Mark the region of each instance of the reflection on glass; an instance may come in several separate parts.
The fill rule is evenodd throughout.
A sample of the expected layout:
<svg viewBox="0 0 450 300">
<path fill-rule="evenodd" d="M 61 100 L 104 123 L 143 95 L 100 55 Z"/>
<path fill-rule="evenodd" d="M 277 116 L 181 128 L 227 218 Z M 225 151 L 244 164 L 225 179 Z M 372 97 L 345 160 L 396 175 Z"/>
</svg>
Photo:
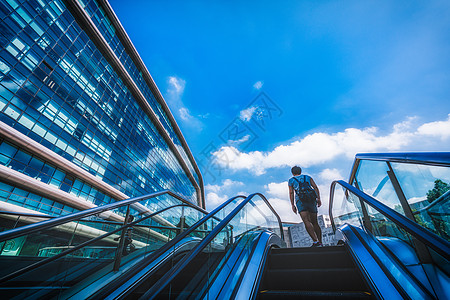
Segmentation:
<svg viewBox="0 0 450 300">
<path fill-rule="evenodd" d="M 351 224 L 355 226 L 360 226 L 362 223 L 362 218 L 360 213 L 358 209 L 359 204 L 355 202 L 360 200 L 352 194 L 350 194 L 343 188 L 339 186 L 334 190 L 333 205 L 333 218 L 335 226 L 337 227 L 346 223 Z"/>
<path fill-rule="evenodd" d="M 413 211 L 423 208 L 443 194 L 449 189 L 450 177 L 450 168 L 434 166 L 400 163 L 391 163 L 392 168 L 394 171 L 405 196 Z"/>
<path fill-rule="evenodd" d="M 370 195 L 391 208 L 404 215 L 405 214 L 388 175 L 389 168 L 386 162 L 362 160 L 359 165 L 355 178 L 358 188 L 368 195 Z"/>
<path fill-rule="evenodd" d="M 450 191 L 447 191 L 426 206 L 413 212 L 416 222 L 420 225 L 426 228 L 450 242 Z"/>
<path fill-rule="evenodd" d="M 449 197 L 448 192 L 450 189 L 450 169 L 445 167 L 424 165 L 400 163 L 391 163 L 392 167 L 394 171 L 405 196 L 412 211 L 416 222 L 420 225 L 443 237 L 444 239 L 449 240 Z"/>
<path fill-rule="evenodd" d="M 214 237 L 210 236 L 211 240 L 180 274 L 175 277 L 162 293 L 169 292 L 174 296 L 186 297 L 194 295 L 198 298 L 208 297 L 211 292 L 210 286 L 214 285 L 216 279 L 221 276 L 221 272 L 225 267 L 230 278 L 226 283 L 226 288 L 220 286 L 220 299 L 227 299 L 238 282 L 246 261 L 246 257 L 249 255 L 259 233 L 264 230 L 271 230 L 280 236 L 281 233 L 277 217 L 268 206 L 265 201 L 257 196 L 255 197 L 244 205 L 244 206 Z M 230 263 L 231 256 L 238 260 Z M 194 276 L 183 276 L 187 273 L 196 275 Z M 220 223 L 215 221 L 213 225 L 217 226 Z M 230 211 L 232 207 L 226 210 Z"/>
</svg>

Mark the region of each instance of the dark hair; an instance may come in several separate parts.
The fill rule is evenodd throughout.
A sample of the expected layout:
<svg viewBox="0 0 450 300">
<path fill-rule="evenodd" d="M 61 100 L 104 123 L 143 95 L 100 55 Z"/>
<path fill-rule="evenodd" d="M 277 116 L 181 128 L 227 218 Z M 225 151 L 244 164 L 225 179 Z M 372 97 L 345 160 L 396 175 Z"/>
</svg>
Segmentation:
<svg viewBox="0 0 450 300">
<path fill-rule="evenodd" d="M 291 171 L 293 175 L 300 175 L 302 171 L 302 170 L 299 166 L 296 166 L 292 167 Z"/>
</svg>

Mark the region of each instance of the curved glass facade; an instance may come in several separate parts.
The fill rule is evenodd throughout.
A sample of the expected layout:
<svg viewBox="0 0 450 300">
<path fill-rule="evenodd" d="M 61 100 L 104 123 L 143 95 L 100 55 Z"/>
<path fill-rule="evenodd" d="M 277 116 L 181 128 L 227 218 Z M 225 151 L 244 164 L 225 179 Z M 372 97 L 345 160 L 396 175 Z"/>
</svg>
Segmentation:
<svg viewBox="0 0 450 300">
<path fill-rule="evenodd" d="M 141 107 L 123 76 L 104 54 L 104 49 L 82 29 L 78 21 L 61 0 L 50 1 L 38 0 L 25 1 L 13 0 L 0 0 L 0 120 L 15 132 L 28 137 L 92 175 L 129 197 L 137 196 L 169 188 L 195 204 L 202 203 L 192 179 L 200 186 L 199 179 L 201 175 L 197 174 L 176 132 L 165 111 L 158 101 L 116 33 L 116 29 L 102 7 L 95 1 L 78 1 L 86 14 L 101 34 L 156 115 L 166 132 L 160 132 L 151 119 Z M 14 139 L 0 135 L 0 164 L 46 184 L 52 185 L 64 192 L 98 205 L 116 200 L 95 187 L 95 183 L 85 182 L 72 173 L 70 167 L 58 166 L 42 157 Z M 178 157 L 167 143 L 167 139 L 171 140 L 178 152 Z M 189 177 L 182 165 L 191 173 Z"/>
</svg>

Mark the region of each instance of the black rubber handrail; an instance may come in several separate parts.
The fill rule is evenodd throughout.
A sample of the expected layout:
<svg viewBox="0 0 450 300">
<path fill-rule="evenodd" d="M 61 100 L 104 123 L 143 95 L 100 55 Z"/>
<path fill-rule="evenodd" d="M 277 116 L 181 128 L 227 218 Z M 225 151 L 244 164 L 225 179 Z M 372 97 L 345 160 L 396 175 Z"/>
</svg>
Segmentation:
<svg viewBox="0 0 450 300">
<path fill-rule="evenodd" d="M 156 212 L 142 218 L 133 222 L 128 223 L 114 230 L 72 247 L 56 255 L 49 257 L 20 269 L 1 278 L 0 279 L 0 284 L 21 275 L 47 264 L 76 251 L 80 249 L 90 245 L 98 241 L 116 233 L 122 230 L 135 225 L 147 219 L 173 208 L 180 207 L 193 207 L 186 204 L 179 204 L 164 208 Z"/>
<path fill-rule="evenodd" d="M 80 220 L 82 218 L 97 214 L 123 206 L 133 204 L 137 202 L 167 194 L 188 205 L 197 208 L 207 215 L 207 211 L 189 202 L 173 192 L 169 190 L 164 190 L 162 191 L 156 192 L 141 196 L 135 197 L 105 205 L 96 207 L 56 218 L 55 219 L 47 220 L 13 229 L 6 231 L 0 233 L 0 242 L 18 237 L 42 230 L 57 226 L 68 222 Z"/>
<path fill-rule="evenodd" d="M 409 219 L 372 197 L 342 180 L 332 182 L 330 190 L 330 198 L 329 213 L 333 228 L 335 229 L 332 210 L 335 186 L 338 184 L 342 186 L 357 196 L 362 201 L 368 204 L 404 230 L 419 240 L 445 258 L 445 259 L 450 260 L 450 243 L 437 235 L 433 233 Z"/>
<path fill-rule="evenodd" d="M 255 193 L 250 195 L 244 200 L 231 212 L 205 237 L 202 241 L 185 256 L 168 272 L 153 286 L 139 299 L 154 299 L 186 266 L 192 262 L 192 261 L 225 227 L 229 225 L 229 223 L 242 209 L 246 205 L 257 195 L 261 197 L 278 219 L 280 230 L 281 237 L 284 241 L 284 235 L 283 233 L 281 221 L 278 215 L 265 197 L 265 196 L 260 193 Z"/>
</svg>

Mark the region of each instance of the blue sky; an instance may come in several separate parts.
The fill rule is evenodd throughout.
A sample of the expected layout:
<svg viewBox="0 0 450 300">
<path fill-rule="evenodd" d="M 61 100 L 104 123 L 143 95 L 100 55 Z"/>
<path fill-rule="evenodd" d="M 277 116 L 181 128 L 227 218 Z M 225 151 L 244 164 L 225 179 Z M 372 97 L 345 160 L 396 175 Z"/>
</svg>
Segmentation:
<svg viewBox="0 0 450 300">
<path fill-rule="evenodd" d="M 312 175 L 319 185 L 325 205 L 319 213 L 327 213 L 329 187 L 332 179 L 347 179 L 355 154 L 360 152 L 423 151 L 450 151 L 450 1 L 142 1 L 110 0 L 112 6 L 171 109 L 202 171 L 206 186 L 207 208 L 211 209 L 237 193 L 263 192 L 285 221 L 299 222 L 299 217 L 290 212 L 287 187 L 291 166 L 297 164 L 303 167 L 305 173 Z"/>
</svg>

